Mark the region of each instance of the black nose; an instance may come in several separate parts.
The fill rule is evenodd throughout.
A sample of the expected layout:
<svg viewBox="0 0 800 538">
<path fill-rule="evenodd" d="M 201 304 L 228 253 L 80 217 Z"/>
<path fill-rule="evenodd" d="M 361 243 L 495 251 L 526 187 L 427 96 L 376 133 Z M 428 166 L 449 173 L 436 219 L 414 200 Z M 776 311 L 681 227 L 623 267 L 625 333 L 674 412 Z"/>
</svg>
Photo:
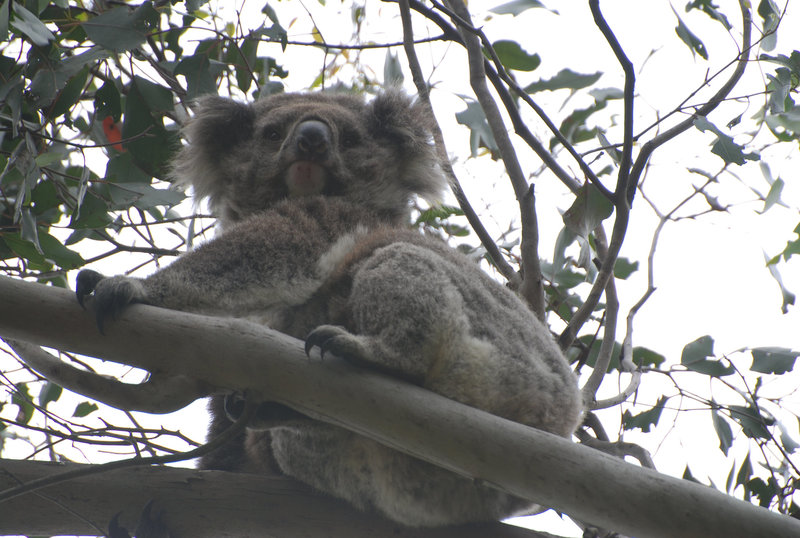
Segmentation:
<svg viewBox="0 0 800 538">
<path fill-rule="evenodd" d="M 296 128 L 295 143 L 298 152 L 301 158 L 317 161 L 325 158 L 331 146 L 331 140 L 332 136 L 330 128 L 326 124 L 321 121 L 315 120 L 308 120 L 300 123 Z"/>
</svg>

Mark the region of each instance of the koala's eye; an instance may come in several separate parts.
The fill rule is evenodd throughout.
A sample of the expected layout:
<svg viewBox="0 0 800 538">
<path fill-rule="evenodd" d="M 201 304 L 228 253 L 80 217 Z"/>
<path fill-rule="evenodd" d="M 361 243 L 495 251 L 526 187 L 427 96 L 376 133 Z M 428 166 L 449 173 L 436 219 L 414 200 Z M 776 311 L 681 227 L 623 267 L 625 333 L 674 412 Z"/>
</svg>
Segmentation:
<svg viewBox="0 0 800 538">
<path fill-rule="evenodd" d="M 282 139 L 282 134 L 277 128 L 273 127 L 266 127 L 263 132 L 264 137 L 269 140 L 274 141 L 278 141 Z"/>
</svg>

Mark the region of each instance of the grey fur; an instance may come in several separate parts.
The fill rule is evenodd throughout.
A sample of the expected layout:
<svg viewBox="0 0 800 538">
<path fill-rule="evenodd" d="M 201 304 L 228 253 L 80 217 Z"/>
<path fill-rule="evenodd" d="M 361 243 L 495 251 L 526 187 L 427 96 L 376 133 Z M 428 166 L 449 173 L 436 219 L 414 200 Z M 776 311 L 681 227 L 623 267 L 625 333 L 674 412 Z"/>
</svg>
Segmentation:
<svg viewBox="0 0 800 538">
<path fill-rule="evenodd" d="M 79 299 L 94 291 L 99 319 L 118 314 L 131 301 L 187 311 L 253 319 L 360 365 L 405 378 L 443 395 L 509 419 L 569 438 L 579 423 L 582 409 L 575 378 L 548 330 L 513 293 L 487 276 L 475 264 L 441 242 L 404 228 L 413 195 L 435 196 L 445 185 L 427 135 L 427 117 L 403 95 L 387 93 L 366 104 L 354 96 L 287 94 L 244 105 L 217 98 L 204 99 L 187 132 L 191 144 L 183 149 L 174 168 L 180 182 L 193 185 L 198 196 L 207 197 L 224 224 L 224 233 L 144 280 L 120 277 L 106 278 L 86 270 L 79 275 Z M 375 510 L 407 526 L 433 526 L 499 519 L 530 508 L 532 503 L 478 484 L 337 427 L 312 421 L 278 404 L 264 404 L 260 418 L 240 441 L 202 460 L 201 467 L 286 473 L 360 508 Z M 221 398 L 212 400 L 212 436 L 228 425 Z"/>
</svg>

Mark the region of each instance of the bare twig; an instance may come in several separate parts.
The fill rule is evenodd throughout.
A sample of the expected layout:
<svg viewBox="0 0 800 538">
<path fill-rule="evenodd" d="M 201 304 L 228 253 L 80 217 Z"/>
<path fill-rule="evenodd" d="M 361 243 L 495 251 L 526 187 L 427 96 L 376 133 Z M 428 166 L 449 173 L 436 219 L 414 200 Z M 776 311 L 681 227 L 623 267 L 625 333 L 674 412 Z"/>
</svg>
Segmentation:
<svg viewBox="0 0 800 538">
<path fill-rule="evenodd" d="M 51 381 L 67 389 L 107 404 L 115 408 L 161 414 L 175 411 L 210 393 L 210 389 L 193 379 L 182 376 L 175 376 L 153 373 L 146 382 L 139 384 L 130 384 L 73 367 L 44 351 L 38 346 L 19 341 L 7 340 L 9 345 L 24 363 Z"/>
<path fill-rule="evenodd" d="M 671 128 L 661 133 L 643 145 L 633 165 L 631 172 L 632 184 L 636 184 L 649 158 L 655 149 L 692 127 L 696 118 L 706 116 L 718 106 L 730 93 L 742 77 L 747 65 L 751 48 L 752 28 L 752 17 L 750 9 L 750 3 L 746 0 L 739 0 L 742 17 L 743 30 L 742 35 L 742 47 L 734 71 L 726 82 L 714 95 L 708 102 L 698 108 L 694 113 L 684 120 Z"/>
<path fill-rule="evenodd" d="M 603 262 L 594 284 L 585 302 L 576 312 L 559 338 L 559 343 L 564 349 L 573 343 L 580 328 L 588 319 L 599 301 L 607 281 L 613 275 L 613 268 L 626 233 L 633 191 L 638 183 L 649 157 L 655 149 L 692 126 L 695 118 L 709 113 L 727 96 L 741 77 L 747 64 L 748 52 L 751 45 L 751 16 L 747 1 L 740 0 L 743 20 L 743 49 L 735 70 L 729 79 L 710 101 L 698 109 L 691 117 L 645 143 L 627 175 L 620 173 L 617 185 L 615 206 L 617 214 L 612 233 L 608 253 Z M 606 23 L 601 28 L 614 49 L 616 40 Z M 596 20 L 604 21 L 597 5 L 599 0 L 590 0 Z M 632 136 L 632 127 L 625 126 L 626 133 Z M 624 143 L 629 143 L 627 135 Z M 626 89 L 628 83 L 626 74 Z"/>
<path fill-rule="evenodd" d="M 523 282 L 520 288 L 528 294 L 523 296 L 532 310 L 540 319 L 544 319 L 544 296 L 538 252 L 538 232 L 534 228 L 538 227 L 534 206 L 534 198 L 530 193 L 529 187 L 518 160 L 499 110 L 487 87 L 484 60 L 480 39 L 471 31 L 470 15 L 465 5 L 459 1 L 448 1 L 449 7 L 457 16 L 454 20 L 458 23 L 464 22 L 464 26 L 459 26 L 467 51 L 471 85 L 482 108 L 493 134 L 516 196 L 520 209 L 522 231 L 521 260 L 523 271 Z"/>
<path fill-rule="evenodd" d="M 146 457 L 135 457 L 129 459 L 94 465 L 36 479 L 16 487 L 0 492 L 0 503 L 27 493 L 55 484 L 80 477 L 88 476 L 126 467 L 144 465 L 157 465 L 193 459 L 206 454 L 214 450 L 228 442 L 243 431 L 254 414 L 256 407 L 255 403 L 248 401 L 243 414 L 222 433 L 207 443 L 189 451 L 160 456 Z"/>
<path fill-rule="evenodd" d="M 517 272 L 507 263 L 502 254 L 469 202 L 453 169 L 449 159 L 443 135 L 433 112 L 427 83 L 424 79 L 414 46 L 413 29 L 408 0 L 400 0 L 399 5 L 403 27 L 404 47 L 414 83 L 416 87 L 420 101 L 426 105 L 433 120 L 433 136 L 442 168 L 448 177 L 451 189 L 472 228 L 486 250 L 494 265 L 514 288 L 518 288 L 521 280 Z"/>
</svg>

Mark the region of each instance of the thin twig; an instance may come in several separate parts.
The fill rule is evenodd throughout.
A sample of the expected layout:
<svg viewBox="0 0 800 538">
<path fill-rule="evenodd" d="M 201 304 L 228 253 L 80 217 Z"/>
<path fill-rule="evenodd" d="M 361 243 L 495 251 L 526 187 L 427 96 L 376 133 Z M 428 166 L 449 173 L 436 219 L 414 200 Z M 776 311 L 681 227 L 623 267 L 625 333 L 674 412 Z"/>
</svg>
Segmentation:
<svg viewBox="0 0 800 538">
<path fill-rule="evenodd" d="M 425 104 L 433 121 L 432 133 L 442 169 L 448 177 L 452 192 L 470 224 L 484 247 L 493 264 L 514 288 L 519 287 L 521 278 L 511 265 L 507 263 L 505 259 L 468 200 L 454 171 L 449 159 L 443 135 L 433 112 L 427 83 L 424 79 L 414 45 L 413 30 L 408 0 L 400 0 L 399 4 L 404 36 L 404 48 L 420 101 Z"/>
<path fill-rule="evenodd" d="M 189 451 L 175 454 L 142 458 L 138 457 L 90 466 L 86 468 L 76 469 L 36 479 L 16 487 L 0 492 L 0 503 L 48 486 L 74 479 L 132 466 L 162 464 L 193 459 L 204 455 L 228 442 L 243 431 L 255 412 L 256 404 L 248 401 L 243 414 L 222 433 L 207 443 Z"/>
<path fill-rule="evenodd" d="M 459 26 L 467 50 L 471 85 L 487 119 L 519 204 L 522 230 L 521 255 L 521 262 L 523 270 L 523 282 L 520 288 L 528 294 L 522 296 L 532 310 L 540 319 L 544 320 L 544 295 L 538 251 L 538 233 L 535 229 L 538 225 L 533 205 L 534 200 L 510 139 L 498 107 L 487 87 L 483 53 L 480 41 L 471 31 L 470 15 L 465 5 L 459 1 L 448 0 L 449 8 L 457 14 L 456 22 L 463 21 L 467 26 Z"/>
</svg>

